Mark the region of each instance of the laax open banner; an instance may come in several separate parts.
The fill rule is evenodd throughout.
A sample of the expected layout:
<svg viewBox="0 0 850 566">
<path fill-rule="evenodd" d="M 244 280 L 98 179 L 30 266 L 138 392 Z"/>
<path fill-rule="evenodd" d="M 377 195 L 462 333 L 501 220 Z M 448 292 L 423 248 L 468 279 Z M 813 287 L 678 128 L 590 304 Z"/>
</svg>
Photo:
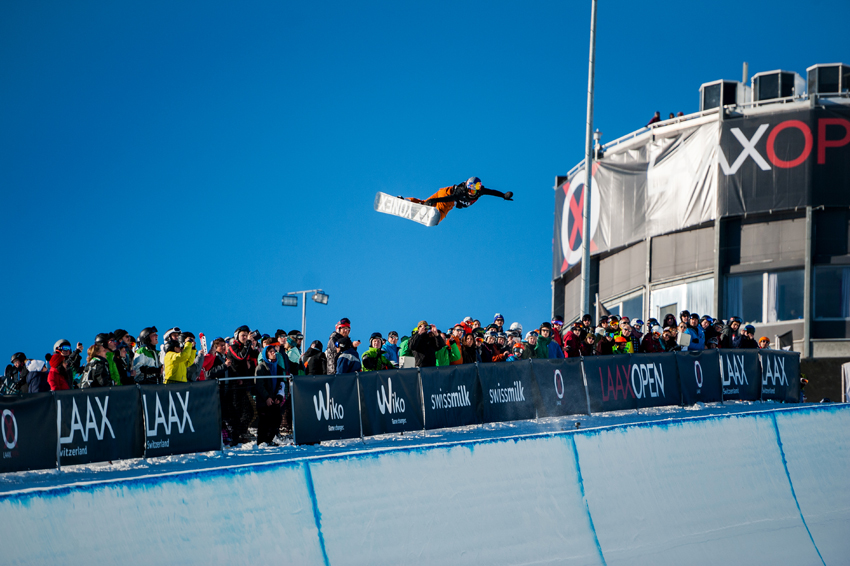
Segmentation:
<svg viewBox="0 0 850 566">
<path fill-rule="evenodd" d="M 148 385 L 140 387 L 142 406 L 144 416 L 145 456 L 152 457 L 197 452 L 221 450 L 221 415 L 218 383 L 214 381 L 200 381 L 191 383 L 163 385 Z"/>
</svg>

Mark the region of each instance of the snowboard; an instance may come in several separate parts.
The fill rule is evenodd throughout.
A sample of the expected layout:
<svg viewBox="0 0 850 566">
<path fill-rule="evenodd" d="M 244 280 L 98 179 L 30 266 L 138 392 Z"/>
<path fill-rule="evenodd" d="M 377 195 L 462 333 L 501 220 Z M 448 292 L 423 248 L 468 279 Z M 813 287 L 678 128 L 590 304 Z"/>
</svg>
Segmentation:
<svg viewBox="0 0 850 566">
<path fill-rule="evenodd" d="M 384 193 L 377 192 L 374 203 L 374 209 L 379 212 L 396 216 L 410 220 L 426 226 L 434 226 L 438 224 L 440 220 L 440 213 L 437 208 L 416 203 Z"/>
</svg>

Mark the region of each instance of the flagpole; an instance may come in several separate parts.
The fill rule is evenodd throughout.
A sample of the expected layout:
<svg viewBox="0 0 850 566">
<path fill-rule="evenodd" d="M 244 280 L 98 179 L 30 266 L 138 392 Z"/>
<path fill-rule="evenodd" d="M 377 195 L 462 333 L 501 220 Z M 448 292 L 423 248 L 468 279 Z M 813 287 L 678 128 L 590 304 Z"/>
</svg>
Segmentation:
<svg viewBox="0 0 850 566">
<path fill-rule="evenodd" d="M 591 221 L 590 217 L 591 205 L 591 191 L 593 167 L 593 108 L 595 61 L 595 35 L 597 0 L 592 0 L 591 13 L 589 63 L 588 74 L 588 85 L 586 131 L 585 164 L 585 186 L 583 198 L 582 231 L 581 290 L 581 302 L 582 314 L 590 313 L 590 257 Z"/>
</svg>

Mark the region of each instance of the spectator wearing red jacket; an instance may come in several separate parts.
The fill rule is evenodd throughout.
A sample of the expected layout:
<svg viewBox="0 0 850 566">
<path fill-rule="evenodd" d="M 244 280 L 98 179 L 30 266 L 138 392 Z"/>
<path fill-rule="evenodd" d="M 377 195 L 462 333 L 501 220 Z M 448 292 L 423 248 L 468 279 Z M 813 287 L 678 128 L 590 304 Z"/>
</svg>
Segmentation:
<svg viewBox="0 0 850 566">
<path fill-rule="evenodd" d="M 581 336 L 583 332 L 583 325 L 579 322 L 575 322 L 569 331 L 564 334 L 563 338 L 565 358 L 579 358 L 582 354 L 582 341 Z"/>
<path fill-rule="evenodd" d="M 70 342 L 67 340 L 61 339 L 54 344 L 54 352 L 50 359 L 50 370 L 48 376 L 48 382 L 52 391 L 70 389 L 73 381 L 72 375 L 70 371 L 70 358 L 72 350 Z"/>
</svg>

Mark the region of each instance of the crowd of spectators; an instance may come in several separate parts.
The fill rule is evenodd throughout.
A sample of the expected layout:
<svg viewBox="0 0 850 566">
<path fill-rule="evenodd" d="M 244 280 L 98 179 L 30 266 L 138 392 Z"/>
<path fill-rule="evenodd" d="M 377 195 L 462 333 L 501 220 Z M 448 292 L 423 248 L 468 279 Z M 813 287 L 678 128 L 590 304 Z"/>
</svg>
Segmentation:
<svg viewBox="0 0 850 566">
<path fill-rule="evenodd" d="M 22 352 L 15 353 L 5 371 L 0 394 L 9 395 L 81 388 L 184 383 L 201 380 L 219 380 L 224 440 L 231 446 L 248 440 L 248 426 L 256 417 L 258 443 L 273 443 L 277 432 L 291 433 L 291 403 L 289 375 L 322 375 L 384 370 L 401 367 L 423 367 L 477 363 L 499 363 L 533 358 L 542 359 L 721 348 L 770 348 L 768 337 L 755 338 L 755 328 L 734 316 L 726 321 L 682 310 L 679 321 L 669 313 L 660 324 L 654 317 L 645 322 L 614 315 L 604 316 L 595 324 L 589 314 L 567 326 L 559 315 L 524 333 L 521 323 L 515 322 L 505 329 L 505 318 L 498 312 L 488 326 L 470 317 L 444 331 L 422 319 L 407 336 L 391 330 L 385 339 L 380 332 L 373 332 L 363 354 L 358 352 L 360 341 L 351 339 L 351 321 L 345 317 L 337 323 L 325 346 L 317 339 L 304 350 L 302 333 L 296 330 L 263 334 L 244 325 L 237 328 L 232 337 L 216 337 L 209 346 L 198 343 L 194 334 L 174 326 L 160 337 L 156 327 L 143 328 L 136 338 L 123 329 L 97 335 L 86 351 L 80 341 L 74 348 L 68 340 L 58 340 L 44 359 L 30 359 Z"/>
</svg>

